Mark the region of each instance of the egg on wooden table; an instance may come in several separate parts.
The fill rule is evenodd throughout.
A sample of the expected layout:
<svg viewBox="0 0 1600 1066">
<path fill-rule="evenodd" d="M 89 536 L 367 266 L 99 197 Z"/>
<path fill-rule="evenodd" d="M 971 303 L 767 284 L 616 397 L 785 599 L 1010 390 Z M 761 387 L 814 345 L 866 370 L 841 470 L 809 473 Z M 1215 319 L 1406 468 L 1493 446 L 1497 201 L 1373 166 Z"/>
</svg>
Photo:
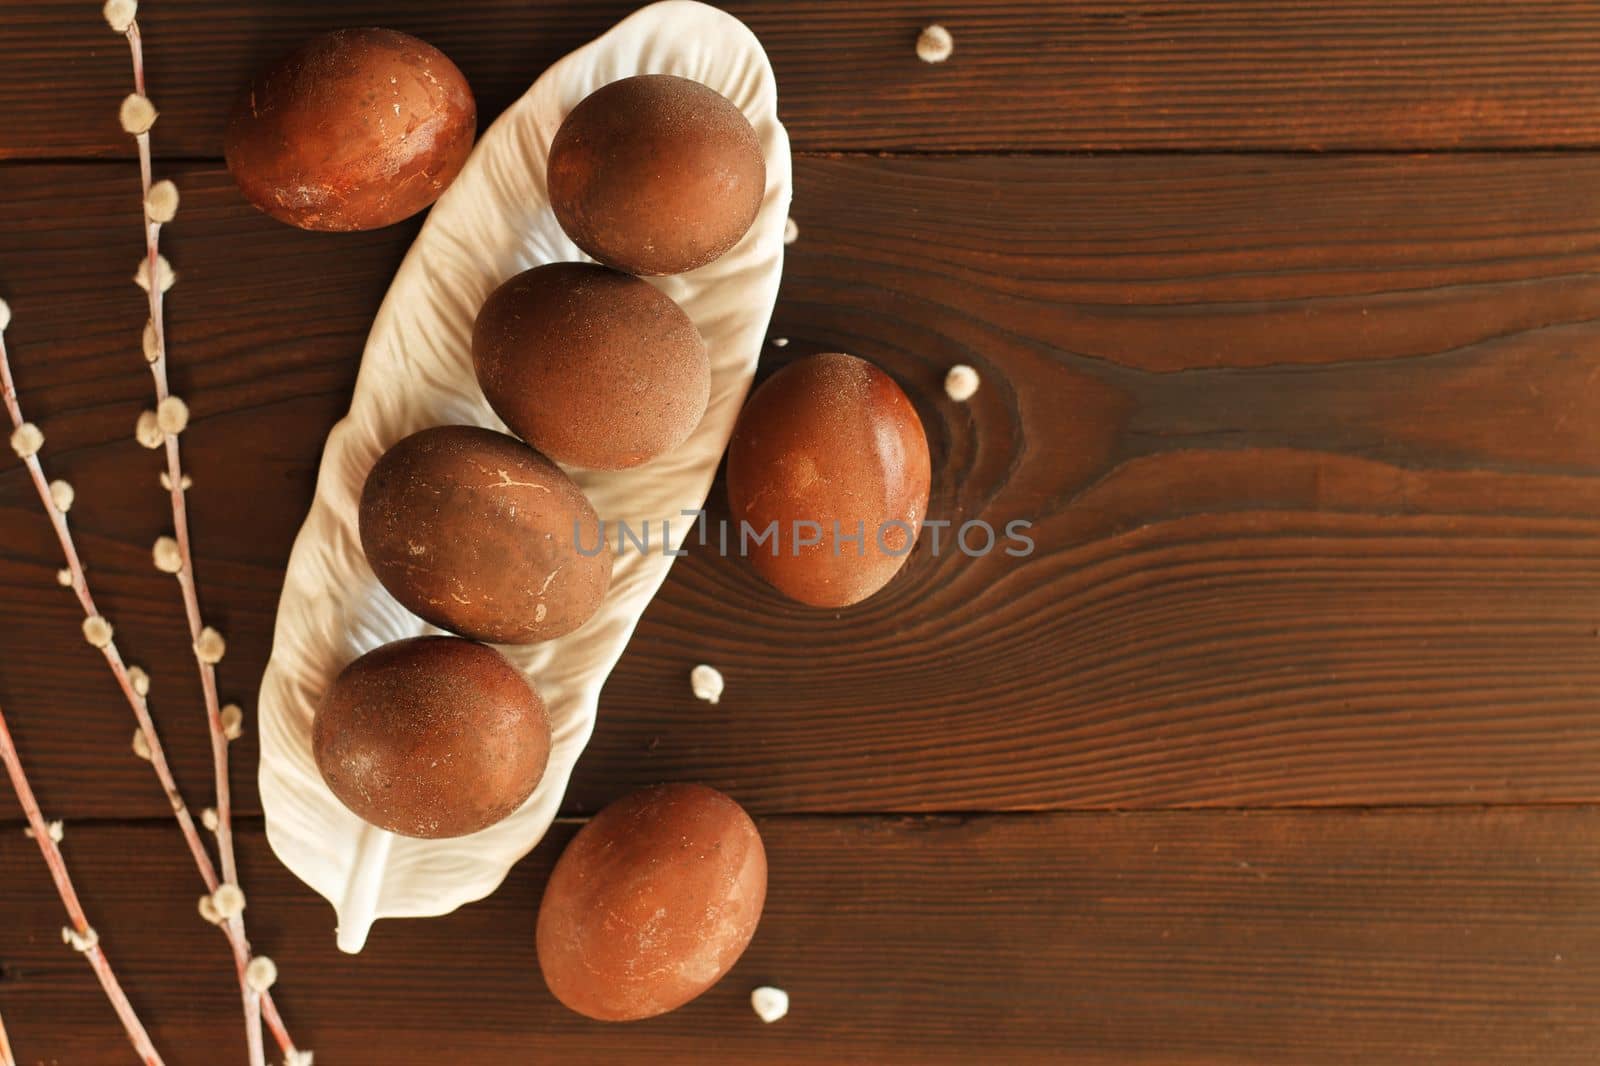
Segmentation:
<svg viewBox="0 0 1600 1066">
<path fill-rule="evenodd" d="M 476 103 L 464 75 L 442 52 L 422 40 L 389 29 L 365 28 L 336 31 L 314 38 L 257 75 L 236 100 L 225 134 L 224 152 L 229 170 L 244 194 L 258 208 L 284 222 L 309 230 L 347 231 L 373 229 L 401 221 L 433 203 L 457 175 L 470 152 L 476 131 Z"/>
<path fill-rule="evenodd" d="M 380 457 L 367 477 L 359 505 L 359 531 L 363 550 L 379 581 L 406 608 L 432 624 L 470 638 L 497 643 L 523 644 L 552 639 L 577 629 L 596 612 L 610 584 L 613 557 L 597 515 L 579 487 L 557 466 L 516 438 L 475 426 L 443 426 L 424 429 L 401 440 Z"/>
<path fill-rule="evenodd" d="M 754 222 L 765 193 L 766 167 L 760 140 L 747 118 L 730 100 L 697 81 L 669 75 L 640 75 L 612 82 L 582 100 L 565 119 L 551 143 L 547 177 L 552 207 L 560 225 L 579 247 L 598 261 L 634 274 L 669 275 L 693 270 L 719 258 L 737 243 Z"/>
<path fill-rule="evenodd" d="M 572 839 L 555 866 L 541 904 L 536 927 L 537 954 L 546 983 L 559 1001 L 578 1013 L 603 1021 L 635 1021 L 675 1009 L 709 989 L 735 964 L 753 936 L 766 899 L 767 859 L 756 825 L 734 800 L 713 788 L 694 784 L 664 784 L 636 791 L 608 805 Z"/>
<path fill-rule="evenodd" d="M 313 721 L 313 754 L 320 773 L 334 795 L 361 819 L 396 834 L 429 839 L 461 836 L 487 828 L 514 812 L 533 792 L 544 773 L 551 746 L 551 728 L 544 702 L 525 679 L 500 653 L 484 645 L 454 637 L 426 636 L 386 644 L 356 659 L 339 674 L 325 694 Z"/>
<path fill-rule="evenodd" d="M 750 539 L 745 553 L 756 572 L 788 597 L 815 607 L 841 607 L 860 602 L 879 590 L 901 569 L 919 534 L 929 500 L 931 469 L 926 434 L 911 402 L 894 380 L 873 364 L 850 355 L 826 352 L 787 365 L 756 389 L 739 416 L 728 451 L 727 484 L 731 515 L 757 538 L 775 524 L 775 534 L 760 545 Z"/>
<path fill-rule="evenodd" d="M 555 262 L 514 275 L 491 294 L 477 317 L 471 341 L 475 371 L 487 401 L 514 432 L 555 461 L 594 470 L 633 467 L 671 450 L 687 438 L 703 417 L 709 397 L 710 368 L 706 345 L 690 319 L 674 301 L 640 278 L 595 264 Z"/>
</svg>

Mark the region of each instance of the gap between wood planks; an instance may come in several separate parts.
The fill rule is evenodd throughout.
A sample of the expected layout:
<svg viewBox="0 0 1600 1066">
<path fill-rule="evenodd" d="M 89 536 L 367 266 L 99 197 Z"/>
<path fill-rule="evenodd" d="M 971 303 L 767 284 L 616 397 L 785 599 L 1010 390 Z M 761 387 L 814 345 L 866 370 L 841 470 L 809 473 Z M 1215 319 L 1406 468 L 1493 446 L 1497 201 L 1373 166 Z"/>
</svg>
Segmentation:
<svg viewBox="0 0 1600 1066">
<path fill-rule="evenodd" d="M 1369 157 L 1395 157 L 1438 156 L 1481 157 L 1539 155 L 1600 155 L 1600 144 L 1553 144 L 1544 145 L 1470 146 L 1425 146 L 1318 149 L 1295 147 L 1272 148 L 1211 146 L 1207 147 L 1046 149 L 856 149 L 834 150 L 812 149 L 790 151 L 793 160 L 1028 158 L 1202 158 L 1206 157 L 1359 159 Z M 42 155 L 0 155 L 0 168 L 39 166 L 103 166 L 136 162 L 133 157 L 114 154 Z M 156 155 L 155 163 L 168 166 L 210 167 L 226 165 L 222 155 Z"/>
<path fill-rule="evenodd" d="M 753 815 L 757 822 L 874 820 L 914 824 L 959 823 L 984 819 L 1021 821 L 1036 818 L 1096 818 L 1113 817 L 1150 820 L 1174 816 L 1210 815 L 1247 817 L 1285 815 L 1338 817 L 1367 814 L 1443 814 L 1469 816 L 1492 812 L 1567 810 L 1600 810 L 1600 803 L 1584 800 L 1492 804 L 1450 804 L 1342 805 L 1220 806 L 1191 805 L 1141 809 L 1108 807 L 902 811 L 887 810 L 827 811 L 792 810 L 760 812 Z M 140 828 L 170 824 L 170 818 L 156 816 L 123 818 L 93 817 L 68 818 L 71 825 L 89 829 Z M 593 814 L 561 814 L 554 818 L 551 825 L 583 825 L 592 820 Z M 265 817 L 262 813 L 235 814 L 235 825 L 256 828 L 264 826 Z M 22 831 L 28 824 L 20 818 L 0 818 L 0 832 Z"/>
</svg>

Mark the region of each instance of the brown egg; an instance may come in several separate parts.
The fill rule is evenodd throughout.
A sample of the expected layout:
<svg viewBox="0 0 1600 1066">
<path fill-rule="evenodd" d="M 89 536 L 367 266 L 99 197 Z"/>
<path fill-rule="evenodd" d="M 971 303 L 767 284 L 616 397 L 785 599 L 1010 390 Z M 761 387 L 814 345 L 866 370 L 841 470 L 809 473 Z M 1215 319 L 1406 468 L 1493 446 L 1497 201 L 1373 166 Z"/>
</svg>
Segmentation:
<svg viewBox="0 0 1600 1066">
<path fill-rule="evenodd" d="M 759 138 L 742 112 L 722 95 L 696 81 L 667 75 L 641 75 L 610 83 L 581 101 L 566 118 L 551 144 L 548 167 L 549 194 L 558 222 L 578 246 L 599 261 L 634 274 L 667 275 L 693 270 L 717 259 L 735 245 L 754 222 L 765 192 L 765 162 Z"/>
<path fill-rule="evenodd" d="M 609 805 L 576 835 L 556 863 L 540 907 L 536 932 L 538 960 L 550 990 L 566 1007 L 592 1018 L 609 1021 L 641 1020 L 676 1008 L 705 992 L 733 966 L 753 936 L 766 896 L 767 866 L 763 845 L 754 823 L 737 803 L 719 791 L 697 784 L 667 784 L 639 790 Z"/>
<path fill-rule="evenodd" d="M 224 137 L 227 166 L 246 197 L 271 216 L 304 229 L 339 231 L 374 229 L 403 220 L 433 203 L 456 176 L 471 150 L 476 126 L 475 101 L 464 76 L 444 54 L 422 40 L 392 30 L 369 28 L 336 31 L 315 38 L 258 75 L 236 102 Z"/>
<path fill-rule="evenodd" d="M 556 263 L 530 269 L 511 278 L 492 293 L 478 315 L 471 344 L 477 377 L 489 403 L 513 431 L 556 461 L 589 469 L 618 469 L 635 466 L 670 450 L 686 439 L 702 418 L 709 398 L 710 372 L 706 346 L 690 319 L 671 299 L 638 278 L 595 264 Z"/>
<path fill-rule="evenodd" d="M 477 640 L 519 644 L 552 639 L 577 629 L 595 613 L 609 586 L 613 560 L 597 516 L 586 497 L 564 472 L 519 440 L 479 427 L 445 426 L 422 430 L 398 442 L 376 462 L 366 481 L 359 507 L 359 530 L 363 548 L 378 580 L 402 605 L 430 623 Z"/>
<path fill-rule="evenodd" d="M 900 569 L 918 537 L 930 494 L 930 458 L 923 427 L 908 397 L 890 377 L 873 365 L 854 356 L 834 353 L 813 356 L 785 366 L 755 391 L 738 418 L 728 453 L 727 482 L 732 518 L 749 526 L 743 552 L 759 574 L 785 595 L 812 606 L 837 607 L 858 603 L 884 586 Z M 775 522 L 775 535 L 759 544 L 755 541 Z M 736 525 L 734 536 L 743 536 L 745 527 Z"/>
<path fill-rule="evenodd" d="M 521 674 L 494 648 L 453 637 L 420 637 L 380 646 L 345 667 L 324 696 L 313 724 L 313 754 L 324 780 L 339 800 L 365 821 L 401 835 L 424 838 L 455 837 L 482 830 L 511 814 L 531 795 L 545 771 L 552 735 L 544 703 Z"/>
</svg>

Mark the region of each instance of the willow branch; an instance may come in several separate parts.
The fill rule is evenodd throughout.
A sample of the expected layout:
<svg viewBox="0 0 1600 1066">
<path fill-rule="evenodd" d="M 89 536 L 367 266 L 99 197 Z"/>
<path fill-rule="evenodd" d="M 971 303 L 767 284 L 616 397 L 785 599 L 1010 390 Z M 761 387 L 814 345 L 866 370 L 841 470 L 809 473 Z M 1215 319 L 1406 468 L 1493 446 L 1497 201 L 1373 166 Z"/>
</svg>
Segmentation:
<svg viewBox="0 0 1600 1066">
<path fill-rule="evenodd" d="M 3 713 L 0 711 L 0 755 L 55 885 L 71 924 L 63 929 L 63 940 L 85 956 L 124 1027 L 144 1066 L 163 1066 L 163 1062 L 116 977 L 99 941 L 98 935 L 88 922 L 70 878 L 62 855 L 44 819 L 22 766 Z M 10 1062 L 10 1048 L 5 1048 L 6 1060 Z"/>
<path fill-rule="evenodd" d="M 122 658 L 111 627 L 98 610 L 68 520 L 72 490 L 63 482 L 48 482 L 37 453 L 42 437 L 42 433 L 21 458 L 55 533 L 67 566 L 60 574 L 63 583 L 70 586 L 84 614 L 84 635 L 101 653 L 137 721 L 136 750 L 150 762 L 210 897 L 214 897 L 222 885 L 190 810 L 177 785 L 149 709 L 148 681 L 143 672 L 128 666 Z M 25 421 L 15 385 L 3 332 L 10 311 L 0 304 L 0 394 L 13 427 L 14 445 L 33 427 Z M 246 972 L 252 956 L 240 922 L 226 921 L 220 925 L 232 948 L 241 990 L 249 989 Z M 298 1054 L 268 993 L 260 993 L 261 1006 L 287 1058 L 293 1060 Z"/>
<path fill-rule="evenodd" d="M 124 3 L 115 11 L 108 5 L 107 20 L 126 37 L 131 61 L 137 114 L 123 125 L 136 140 L 144 208 L 145 260 L 140 272 L 149 303 L 143 348 L 151 375 L 157 407 L 141 421 L 141 440 L 164 449 L 166 465 L 163 482 L 168 491 L 174 531 L 174 568 L 180 589 L 200 681 L 211 742 L 216 810 L 215 831 L 224 884 L 239 886 L 233 831 L 228 742 L 239 725 L 227 721 L 219 704 L 215 666 L 225 647 L 220 634 L 202 624 L 186 504 L 187 480 L 183 472 L 179 436 L 188 419 L 187 407 L 169 392 L 167 369 L 167 339 L 164 320 L 164 295 L 175 278 L 159 250 L 160 229 L 176 212 L 177 192 L 170 182 L 153 183 L 150 132 L 157 115 L 148 99 L 140 28 L 135 17 L 136 4 Z M 246 1019 L 248 1048 L 252 1066 L 262 1066 L 264 1059 L 259 1022 L 263 1017 L 288 1061 L 305 1061 L 305 1054 L 297 1051 L 271 997 L 259 978 L 265 967 L 250 969 L 252 958 L 241 913 L 217 915 L 233 943 Z"/>
</svg>

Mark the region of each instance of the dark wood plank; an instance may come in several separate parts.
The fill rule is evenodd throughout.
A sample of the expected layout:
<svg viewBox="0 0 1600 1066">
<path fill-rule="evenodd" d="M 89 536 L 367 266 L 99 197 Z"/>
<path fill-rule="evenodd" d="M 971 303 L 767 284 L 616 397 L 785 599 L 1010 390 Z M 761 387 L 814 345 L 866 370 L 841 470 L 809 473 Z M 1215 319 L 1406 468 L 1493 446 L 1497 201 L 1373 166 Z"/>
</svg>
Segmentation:
<svg viewBox="0 0 1600 1066">
<path fill-rule="evenodd" d="M 440 920 L 379 924 L 367 954 L 344 958 L 333 949 L 330 911 L 270 858 L 258 833 L 244 838 L 252 935 L 281 965 L 280 1001 L 293 1030 L 329 1064 L 585 1062 L 969 1063 L 977 1040 L 988 1062 L 1161 1063 L 1592 1063 L 1600 1053 L 1600 927 L 1592 904 L 1600 885 L 1600 811 L 1571 808 L 1489 812 L 1080 815 L 956 819 L 782 818 L 761 821 L 772 869 L 768 910 L 751 948 L 729 976 L 702 999 L 666 1017 L 622 1027 L 590 1023 L 561 1009 L 542 986 L 531 945 L 535 908 L 556 849 L 572 831 L 562 826 L 493 898 Z M 172 834 L 151 827 L 67 828 L 66 846 L 105 944 L 173 1066 L 243 1061 L 237 1001 L 220 941 L 192 912 L 193 889 Z M 25 1062 L 116 1063 L 126 1058 L 120 1035 L 85 966 L 58 941 L 59 911 L 31 844 L 16 833 L 0 836 L 0 1004 Z M 790 1017 L 765 1027 L 748 1008 L 749 989 L 769 982 L 792 994 Z"/>
<path fill-rule="evenodd" d="M 629 783 L 693 777 L 734 791 L 761 812 L 1578 801 L 1600 797 L 1600 540 L 1599 373 L 1600 157 L 1526 154 L 1513 157 L 809 160 L 796 172 L 801 240 L 791 251 L 769 365 L 815 349 L 848 349 L 886 365 L 914 395 L 935 447 L 934 517 L 1036 520 L 1037 553 L 1025 560 L 918 551 L 903 577 L 870 603 L 835 615 L 784 604 L 735 561 L 698 550 L 679 564 L 604 694 L 598 729 L 569 795 L 569 811 L 591 810 Z M 231 638 L 223 687 L 247 705 L 265 660 L 283 563 L 308 502 L 323 435 L 345 406 L 364 332 L 410 231 L 330 238 L 281 228 L 243 206 L 218 170 L 181 172 L 185 210 L 170 236 L 180 281 L 172 296 L 179 388 L 193 403 L 194 509 L 206 603 Z M 74 520 L 126 650 L 156 673 L 157 709 L 199 803 L 208 775 L 176 594 L 146 560 L 165 515 L 150 458 L 129 437 L 148 390 L 136 350 L 140 295 L 124 280 L 139 251 L 126 166 L 5 169 L 0 290 L 13 304 L 17 371 L 55 468 L 82 488 Z M 0 688 L 49 806 L 67 816 L 161 814 L 146 768 L 126 754 L 128 715 L 80 639 L 70 602 L 53 584 L 54 545 L 17 469 L 0 470 Z M 962 360 L 980 367 L 986 385 L 967 407 L 942 398 L 943 369 Z M 723 669 L 730 689 L 716 708 L 692 700 L 685 675 L 700 660 Z"/>
<path fill-rule="evenodd" d="M 941 9 L 913 0 L 730 0 L 724 5 L 762 37 L 782 86 L 782 114 L 803 150 L 1374 149 L 1588 146 L 1600 144 L 1600 89 L 1591 73 L 1600 61 L 1600 6 L 1590 0 L 1448 3 L 1431 0 L 1209 0 L 1199 3 L 1098 0 L 1082 3 L 977 0 Z M 381 24 L 422 35 L 455 59 L 473 83 L 487 118 L 515 99 L 550 62 L 597 35 L 637 5 L 631 0 L 569 4 L 487 0 L 402 7 L 377 0 L 241 0 L 221 8 L 207 0 L 164 0 L 145 5 L 153 96 L 163 113 L 156 140 L 159 151 L 177 156 L 217 157 L 222 124 L 233 95 L 254 69 L 313 33 L 343 26 Z M 115 124 L 115 104 L 127 90 L 127 59 L 90 4 L 75 0 L 12 0 L 0 35 L 1 157 L 128 154 L 130 146 Z M 955 34 L 956 55 L 938 68 L 919 62 L 912 47 L 920 27 L 937 17 Z"/>
</svg>

